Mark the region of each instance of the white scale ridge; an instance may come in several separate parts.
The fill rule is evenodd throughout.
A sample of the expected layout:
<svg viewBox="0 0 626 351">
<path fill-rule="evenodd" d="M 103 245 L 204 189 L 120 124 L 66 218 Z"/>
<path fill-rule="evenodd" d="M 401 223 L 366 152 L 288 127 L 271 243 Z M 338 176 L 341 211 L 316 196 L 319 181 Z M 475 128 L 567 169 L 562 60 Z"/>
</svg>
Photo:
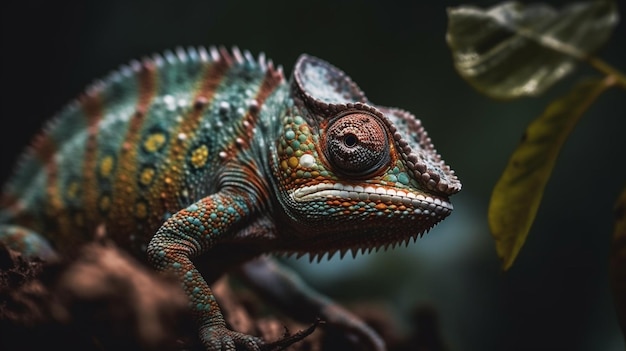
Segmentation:
<svg viewBox="0 0 626 351">
<path fill-rule="evenodd" d="M 299 202 L 303 202 L 332 199 L 345 199 L 361 201 L 377 201 L 390 202 L 400 205 L 400 204 L 438 213 L 448 213 L 453 210 L 453 205 L 449 202 L 439 197 L 419 194 L 408 191 L 390 189 L 382 186 L 378 186 L 373 184 L 365 187 L 339 183 L 331 184 L 327 183 L 312 185 L 299 188 L 292 192 L 291 196 L 294 201 Z"/>
</svg>

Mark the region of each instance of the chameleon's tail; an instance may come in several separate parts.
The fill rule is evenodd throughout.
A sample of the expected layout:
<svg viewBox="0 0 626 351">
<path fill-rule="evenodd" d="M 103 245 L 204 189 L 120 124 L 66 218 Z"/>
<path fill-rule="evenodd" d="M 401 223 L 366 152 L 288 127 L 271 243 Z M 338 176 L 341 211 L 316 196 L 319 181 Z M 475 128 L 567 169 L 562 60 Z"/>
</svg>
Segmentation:
<svg viewBox="0 0 626 351">
<path fill-rule="evenodd" d="M 12 250 L 18 251 L 27 257 L 38 257 L 44 260 L 56 259 L 57 255 L 53 248 L 50 245 L 48 241 L 38 234 L 29 229 L 17 225 L 5 224 L 0 224 L 0 244 L 3 244 Z"/>
</svg>

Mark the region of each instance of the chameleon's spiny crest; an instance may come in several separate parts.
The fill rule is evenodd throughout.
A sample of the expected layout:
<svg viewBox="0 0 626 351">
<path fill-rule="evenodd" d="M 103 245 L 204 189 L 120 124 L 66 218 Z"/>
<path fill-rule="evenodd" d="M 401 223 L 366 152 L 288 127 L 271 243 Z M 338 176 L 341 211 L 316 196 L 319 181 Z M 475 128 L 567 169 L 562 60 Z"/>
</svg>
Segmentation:
<svg viewBox="0 0 626 351">
<path fill-rule="evenodd" d="M 250 275 L 260 260 L 250 261 L 263 253 L 311 254 L 311 258 L 391 247 L 418 237 L 452 212 L 449 196 L 461 190 L 461 183 L 437 153 L 420 121 L 407 111 L 373 104 L 346 74 L 323 60 L 302 54 L 288 83 L 281 69 L 261 55 L 256 59 L 247 51 L 213 48 L 179 49 L 132 62 L 91 85 L 82 96 L 61 110 L 24 154 L 12 178 L 5 184 L 0 202 L 0 242 L 31 256 L 53 257 L 56 252 L 70 252 L 102 229 L 119 245 L 151 263 L 155 269 L 176 275 L 188 296 L 204 347 L 212 351 L 238 347 L 256 351 L 263 341 L 228 329 L 209 285 L 232 266 L 247 261 L 241 273 Z M 377 351 L 383 348 L 378 335 L 346 311 L 295 283 L 272 267 L 264 273 L 280 283 L 257 287 L 274 296 L 285 296 L 284 287 L 298 288 L 298 295 L 320 315 L 354 331 Z M 192 260 L 201 254 L 209 258 L 208 276 L 202 276 Z"/>
</svg>

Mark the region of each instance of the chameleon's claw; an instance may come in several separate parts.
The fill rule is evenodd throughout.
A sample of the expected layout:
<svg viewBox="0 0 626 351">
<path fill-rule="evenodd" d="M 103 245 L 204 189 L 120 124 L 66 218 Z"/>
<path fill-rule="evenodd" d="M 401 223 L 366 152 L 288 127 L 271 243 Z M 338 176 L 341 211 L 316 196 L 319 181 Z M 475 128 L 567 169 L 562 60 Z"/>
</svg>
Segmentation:
<svg viewBox="0 0 626 351">
<path fill-rule="evenodd" d="M 235 351 L 239 350 L 252 351 L 260 351 L 262 346 L 265 344 L 262 339 L 254 336 L 241 333 L 230 330 L 224 327 L 220 328 L 209 328 L 200 331 L 200 337 L 207 351 Z"/>
</svg>

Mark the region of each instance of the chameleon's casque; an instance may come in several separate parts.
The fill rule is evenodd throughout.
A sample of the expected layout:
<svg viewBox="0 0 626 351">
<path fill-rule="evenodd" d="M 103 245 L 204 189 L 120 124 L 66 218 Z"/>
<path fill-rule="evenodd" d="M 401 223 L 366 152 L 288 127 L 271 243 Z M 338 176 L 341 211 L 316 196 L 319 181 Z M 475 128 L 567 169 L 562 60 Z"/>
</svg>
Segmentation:
<svg viewBox="0 0 626 351">
<path fill-rule="evenodd" d="M 236 345 L 258 351 L 262 340 L 227 329 L 211 290 L 190 259 L 202 255 L 215 256 L 215 250 L 231 250 L 213 263 L 217 275 L 262 253 L 331 254 L 385 247 L 417 237 L 450 214 L 453 209 L 448 197 L 461 189 L 461 183 L 435 150 L 420 121 L 407 111 L 373 104 L 347 75 L 324 61 L 304 54 L 298 59 L 290 81 L 262 55 L 257 59 L 238 50 L 192 48 L 153 56 L 120 68 L 102 81 L 95 82 L 81 97 L 60 111 L 24 155 L 2 193 L 0 213 L 0 241 L 31 256 L 53 257 L 56 252 L 71 253 L 71 249 L 102 231 L 123 247 L 150 262 L 156 270 L 177 274 L 191 302 L 202 340 L 208 350 L 234 349 Z M 305 291 L 297 293 L 319 305 L 321 315 L 335 313 L 331 319 L 353 326 L 380 348 L 379 338 L 367 327 L 355 321 L 347 311 L 327 309 L 329 302 Z"/>
</svg>

